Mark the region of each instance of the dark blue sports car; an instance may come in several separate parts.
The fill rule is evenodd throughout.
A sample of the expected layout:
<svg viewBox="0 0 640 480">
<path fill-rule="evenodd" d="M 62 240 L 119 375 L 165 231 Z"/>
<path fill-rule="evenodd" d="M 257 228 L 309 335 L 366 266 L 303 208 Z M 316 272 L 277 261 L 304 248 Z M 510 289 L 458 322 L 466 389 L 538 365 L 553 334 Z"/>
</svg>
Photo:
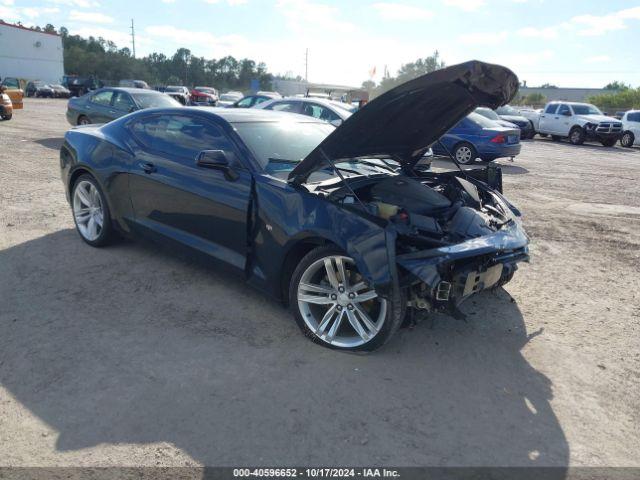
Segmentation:
<svg viewBox="0 0 640 480">
<path fill-rule="evenodd" d="M 319 344 L 342 350 L 372 350 L 384 344 L 405 320 L 415 320 L 416 314 L 439 310 L 460 318 L 459 303 L 472 294 L 510 281 L 519 262 L 528 259 L 528 239 L 521 225 L 519 211 L 501 195 L 501 171 L 496 167 L 478 170 L 434 173 L 417 166 L 430 145 L 480 104 L 494 108 L 508 102 L 518 89 L 518 77 L 504 67 L 472 61 L 422 76 L 379 96 L 337 128 L 310 117 L 254 109 L 169 108 L 138 111 L 102 126 L 77 127 L 67 132 L 60 156 L 62 177 L 80 237 L 91 246 L 104 246 L 117 238 L 116 232 L 129 236 L 146 235 L 181 246 L 232 267 L 250 284 L 289 304 L 303 333 Z"/>
</svg>

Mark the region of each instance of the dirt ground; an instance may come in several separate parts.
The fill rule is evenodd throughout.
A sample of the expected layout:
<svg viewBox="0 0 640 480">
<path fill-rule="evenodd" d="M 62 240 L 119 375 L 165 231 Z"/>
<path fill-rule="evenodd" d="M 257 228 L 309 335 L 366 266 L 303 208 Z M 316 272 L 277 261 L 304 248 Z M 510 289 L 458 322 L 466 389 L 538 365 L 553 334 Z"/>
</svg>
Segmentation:
<svg viewBox="0 0 640 480">
<path fill-rule="evenodd" d="M 640 466 L 640 151 L 589 145 L 578 147 L 543 139 L 525 142 L 516 162 L 503 161 L 506 194 L 524 211 L 525 226 L 532 239 L 532 262 L 523 266 L 505 290 L 478 295 L 463 306 L 470 320 L 466 323 L 441 316 L 400 333 L 382 350 L 367 356 L 341 354 L 309 343 L 283 307 L 255 292 L 240 281 L 143 242 L 124 242 L 105 249 L 94 249 L 82 243 L 75 232 L 58 171 L 58 149 L 67 127 L 64 101 L 28 99 L 11 121 L 0 123 L 0 466 L 344 465 L 449 466 Z"/>
</svg>

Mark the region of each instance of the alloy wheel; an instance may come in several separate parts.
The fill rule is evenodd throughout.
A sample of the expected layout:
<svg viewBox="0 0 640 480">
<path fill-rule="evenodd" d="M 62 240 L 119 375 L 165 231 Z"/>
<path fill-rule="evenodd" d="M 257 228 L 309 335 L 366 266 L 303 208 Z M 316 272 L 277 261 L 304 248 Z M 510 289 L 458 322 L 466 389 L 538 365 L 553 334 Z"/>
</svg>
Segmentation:
<svg viewBox="0 0 640 480">
<path fill-rule="evenodd" d="M 621 145 L 625 147 L 631 147 L 633 142 L 632 135 L 631 133 L 627 132 L 622 136 L 621 141 Z"/>
<path fill-rule="evenodd" d="M 73 213 L 78 230 L 83 237 L 89 241 L 95 241 L 100 235 L 102 231 L 104 222 L 104 214 L 102 202 L 100 195 L 97 189 L 91 182 L 83 180 L 78 183 L 74 189 L 73 202 Z"/>
<path fill-rule="evenodd" d="M 323 341 L 335 347 L 352 348 L 360 346 L 370 341 L 378 334 L 384 323 L 387 312 L 387 301 L 379 297 L 358 272 L 352 259 L 344 256 L 332 255 L 320 259 L 311 264 L 302 274 L 297 291 L 298 306 L 301 315 L 310 331 Z"/>
<path fill-rule="evenodd" d="M 576 129 L 572 131 L 571 136 L 571 141 L 572 143 L 576 143 L 580 141 L 580 136 L 581 138 L 580 131 Z"/>
</svg>

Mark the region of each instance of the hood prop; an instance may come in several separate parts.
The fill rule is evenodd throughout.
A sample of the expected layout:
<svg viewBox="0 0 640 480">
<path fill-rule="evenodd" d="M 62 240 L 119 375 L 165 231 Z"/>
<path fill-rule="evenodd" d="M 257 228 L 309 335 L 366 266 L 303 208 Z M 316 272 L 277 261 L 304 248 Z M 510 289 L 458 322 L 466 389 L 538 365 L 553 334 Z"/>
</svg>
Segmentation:
<svg viewBox="0 0 640 480">
<path fill-rule="evenodd" d="M 366 211 L 368 211 L 367 208 L 348 183 L 340 171 L 335 165 L 334 163 L 324 151 L 321 147 L 317 149 L 327 162 L 332 168 L 339 177 L 341 181 L 362 207 Z"/>
<path fill-rule="evenodd" d="M 466 172 L 461 166 L 449 150 L 439 138 L 437 143 L 438 143 L 452 160 L 459 169 L 463 174 L 466 178 L 467 177 L 467 173 Z"/>
</svg>

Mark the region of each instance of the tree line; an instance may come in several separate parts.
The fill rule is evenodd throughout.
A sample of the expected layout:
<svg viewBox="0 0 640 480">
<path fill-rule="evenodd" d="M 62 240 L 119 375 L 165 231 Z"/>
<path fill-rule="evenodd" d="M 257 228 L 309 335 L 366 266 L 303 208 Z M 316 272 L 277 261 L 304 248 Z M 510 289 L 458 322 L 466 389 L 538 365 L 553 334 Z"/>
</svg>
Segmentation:
<svg viewBox="0 0 640 480">
<path fill-rule="evenodd" d="M 192 87 L 197 85 L 212 86 L 220 90 L 249 90 L 253 79 L 258 81 L 260 89 L 270 90 L 274 76 L 268 72 L 267 67 L 264 63 L 245 58 L 239 60 L 230 55 L 219 59 L 208 59 L 193 55 L 189 49 L 180 48 L 172 55 L 168 56 L 162 53 L 154 53 L 138 58 L 134 57 L 128 47 L 120 48 L 112 41 L 99 37 L 84 38 L 78 35 L 71 35 L 64 26 L 56 30 L 53 25 L 48 24 L 44 28 L 34 27 L 34 30 L 60 34 L 62 38 L 65 73 L 69 75 L 92 76 L 108 85 L 115 84 L 122 79 L 144 80 L 150 85 L 184 85 Z"/>
</svg>

